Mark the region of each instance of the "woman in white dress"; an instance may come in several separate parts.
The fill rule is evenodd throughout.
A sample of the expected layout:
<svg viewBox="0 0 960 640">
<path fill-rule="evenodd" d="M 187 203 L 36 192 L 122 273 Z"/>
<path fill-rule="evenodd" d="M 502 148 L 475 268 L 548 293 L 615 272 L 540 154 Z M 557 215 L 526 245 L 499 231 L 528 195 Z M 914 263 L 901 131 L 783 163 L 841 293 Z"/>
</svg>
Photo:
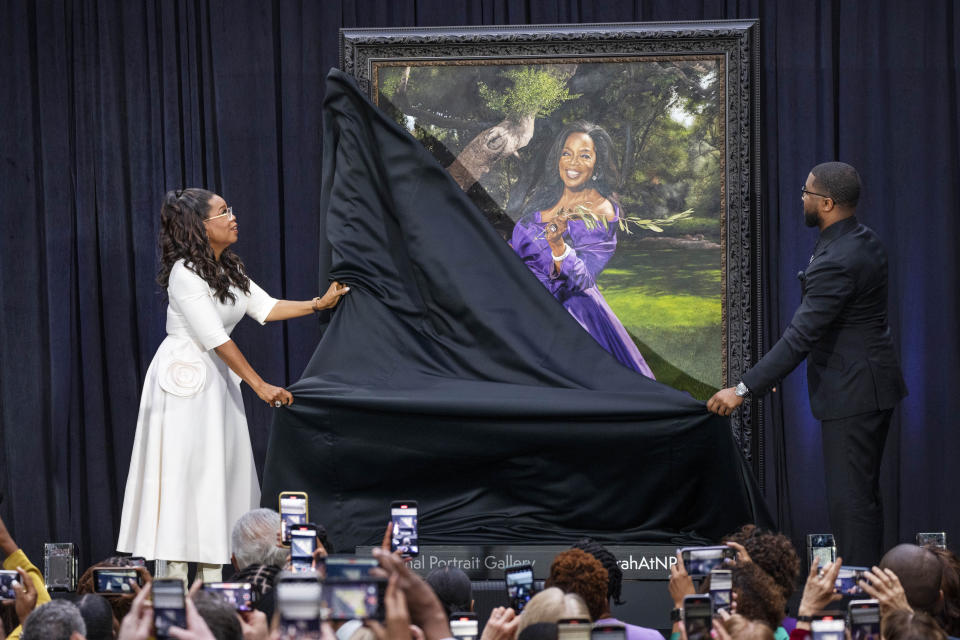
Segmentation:
<svg viewBox="0 0 960 640">
<path fill-rule="evenodd" d="M 151 559 L 168 560 L 168 576 L 186 579 L 188 562 L 198 562 L 198 575 L 206 582 L 219 580 L 221 565 L 230 562 L 229 535 L 236 519 L 259 505 L 260 493 L 239 384 L 245 381 L 263 401 L 277 408 L 293 403 L 293 397 L 286 389 L 264 382 L 228 335 L 245 314 L 262 323 L 302 316 L 335 306 L 349 288 L 334 282 L 323 296 L 309 301 L 275 300 L 248 278 L 240 258 L 228 248 L 238 240 L 238 223 L 223 198 L 201 188 L 167 192 L 161 211 L 160 245 L 162 254 L 158 283 L 168 289 L 167 332 L 146 374 L 123 505 L 118 550 Z"/>
</svg>

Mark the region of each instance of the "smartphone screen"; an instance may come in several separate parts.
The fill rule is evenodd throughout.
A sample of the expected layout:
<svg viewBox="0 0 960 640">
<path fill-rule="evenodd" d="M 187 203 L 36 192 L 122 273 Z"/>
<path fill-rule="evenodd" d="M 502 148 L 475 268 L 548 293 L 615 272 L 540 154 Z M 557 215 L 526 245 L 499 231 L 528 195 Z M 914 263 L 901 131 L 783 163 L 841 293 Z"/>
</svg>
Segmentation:
<svg viewBox="0 0 960 640">
<path fill-rule="evenodd" d="M 734 560 L 736 553 L 731 547 L 723 546 L 689 547 L 680 550 L 685 569 L 690 576 L 706 576 L 715 568 L 725 568 L 727 560 Z"/>
<path fill-rule="evenodd" d="M 325 560 L 327 580 L 362 581 L 372 576 L 372 570 L 379 566 L 376 559 L 372 557 L 361 557 L 354 555 L 345 555 L 329 555 Z"/>
<path fill-rule="evenodd" d="M 0 570 L 0 601 L 10 601 L 15 600 L 15 592 L 13 588 L 13 582 L 19 582 L 19 575 L 16 571 L 10 570 Z"/>
<path fill-rule="evenodd" d="M 396 501 L 391 504 L 391 518 L 392 524 L 391 551 L 399 550 L 404 557 L 413 557 L 419 555 L 418 528 L 418 510 L 416 501 Z"/>
<path fill-rule="evenodd" d="M 880 640 L 880 613 L 878 600 L 873 599 L 867 600 L 855 600 L 850 602 L 848 607 L 850 623 L 851 640 Z"/>
<path fill-rule="evenodd" d="M 321 584 L 315 580 L 288 580 L 281 579 L 277 584 L 277 608 L 280 614 L 280 637 L 284 640 L 321 640 Z"/>
<path fill-rule="evenodd" d="M 304 524 L 291 525 L 289 528 L 291 553 L 291 571 L 296 572 L 309 571 L 313 569 L 313 554 L 317 547 L 316 526 L 308 523 Z"/>
<path fill-rule="evenodd" d="M 458 640 L 476 640 L 479 634 L 479 628 L 476 614 L 472 612 L 454 612 L 450 617 L 450 627 L 452 636 Z"/>
<path fill-rule="evenodd" d="M 730 570 L 722 569 L 715 569 L 710 572 L 710 595 L 713 607 L 713 612 L 716 613 L 721 609 L 730 609 L 732 598 L 732 575 Z"/>
<path fill-rule="evenodd" d="M 688 640 L 709 640 L 712 627 L 713 606 L 709 595 L 686 595 L 683 601 L 683 618 Z"/>
<path fill-rule="evenodd" d="M 942 549 L 946 549 L 946 532 L 921 532 L 916 534 L 916 544 L 919 546 L 924 546 L 931 545 Z"/>
<path fill-rule="evenodd" d="M 571 619 L 562 619 L 558 621 L 557 626 L 558 635 L 557 636 L 558 640 L 591 640 L 592 623 L 587 619 L 579 619 L 573 618 Z"/>
<path fill-rule="evenodd" d="M 591 640 L 626 640 L 626 630 L 624 626 L 620 625 L 594 625 L 591 631 Z"/>
<path fill-rule="evenodd" d="M 144 557 L 136 556 L 130 556 L 126 558 L 130 566 L 142 567 L 146 567 L 146 560 Z"/>
<path fill-rule="evenodd" d="M 826 565 L 836 560 L 837 553 L 835 540 L 833 534 L 808 534 L 808 554 L 811 565 L 815 559 L 818 561 L 818 567 L 822 569 Z"/>
<path fill-rule="evenodd" d="M 526 564 L 505 569 L 505 580 L 507 593 L 510 606 L 515 612 L 519 614 L 535 593 L 534 584 L 534 577 L 532 565 Z"/>
<path fill-rule="evenodd" d="M 227 582 L 203 583 L 203 590 L 214 593 L 222 597 L 233 606 L 236 611 L 252 611 L 254 603 L 254 596 L 251 583 Z"/>
<path fill-rule="evenodd" d="M 384 583 L 378 579 L 358 582 L 352 582 L 328 581 L 324 583 L 324 589 L 323 598 L 329 610 L 331 619 L 335 621 L 373 619 L 378 620 L 383 618 L 383 610 L 382 603 Z"/>
<path fill-rule="evenodd" d="M 93 569 L 93 577 L 95 593 L 112 594 L 134 594 L 133 584 L 140 586 L 141 584 L 140 576 L 135 569 L 105 568 Z"/>
<path fill-rule="evenodd" d="M 155 632 L 155 638 L 169 638 L 169 630 L 171 626 L 176 626 L 186 630 L 186 620 L 184 602 L 184 591 L 183 582 L 179 579 L 155 579 L 152 584 Z"/>
<path fill-rule="evenodd" d="M 812 636 L 813 640 L 845 640 L 845 624 L 843 620 L 813 620 L 811 626 Z"/>
<path fill-rule="evenodd" d="M 858 584 L 861 579 L 868 580 L 869 571 L 866 567 L 844 566 L 839 571 L 835 583 L 835 592 L 845 595 L 861 595 L 865 593 Z"/>
<path fill-rule="evenodd" d="M 306 524 L 308 521 L 308 505 L 307 494 L 302 492 L 281 492 L 279 495 L 281 522 L 281 536 L 283 544 L 290 545 L 289 526 L 296 524 Z"/>
</svg>

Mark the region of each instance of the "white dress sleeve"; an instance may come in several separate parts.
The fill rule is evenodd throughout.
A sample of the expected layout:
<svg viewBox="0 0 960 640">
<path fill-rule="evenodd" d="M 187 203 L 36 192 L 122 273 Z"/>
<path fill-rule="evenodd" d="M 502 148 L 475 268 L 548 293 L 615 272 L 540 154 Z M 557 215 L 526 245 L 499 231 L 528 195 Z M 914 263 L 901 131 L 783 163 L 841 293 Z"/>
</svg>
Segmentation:
<svg viewBox="0 0 960 640">
<path fill-rule="evenodd" d="M 219 314 L 207 283 L 199 276 L 185 266 L 182 262 L 178 262 L 171 270 L 168 283 L 168 296 L 171 302 L 187 321 L 191 331 L 204 348 L 209 350 L 221 345 L 230 340 Z"/>
<path fill-rule="evenodd" d="M 250 294 L 249 292 L 246 314 L 261 324 L 265 324 L 267 317 L 278 301 L 278 300 L 270 296 L 250 278 L 249 283 Z"/>
</svg>

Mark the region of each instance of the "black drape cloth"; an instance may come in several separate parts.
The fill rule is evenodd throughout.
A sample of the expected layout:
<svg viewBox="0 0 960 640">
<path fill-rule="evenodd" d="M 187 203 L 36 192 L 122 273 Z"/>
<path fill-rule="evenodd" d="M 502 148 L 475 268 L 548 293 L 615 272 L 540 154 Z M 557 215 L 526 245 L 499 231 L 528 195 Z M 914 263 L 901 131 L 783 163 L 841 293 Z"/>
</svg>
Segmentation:
<svg viewBox="0 0 960 640">
<path fill-rule="evenodd" d="M 264 504 L 272 507 L 280 490 L 309 490 L 312 520 L 325 524 L 337 548 L 379 540 L 392 498 L 419 501 L 421 534 L 427 542 L 569 542 L 586 533 L 610 541 L 714 540 L 747 522 L 770 524 L 754 480 L 735 445 L 727 420 L 708 414 L 701 402 L 626 369 L 593 340 L 530 272 L 437 161 L 416 140 L 376 109 L 345 74 L 333 69 L 328 76 L 324 105 L 324 164 L 321 257 L 330 266 L 320 275 L 352 286 L 335 313 L 300 381 L 290 387 L 297 403 L 277 414 L 271 434 L 263 482 Z"/>
</svg>

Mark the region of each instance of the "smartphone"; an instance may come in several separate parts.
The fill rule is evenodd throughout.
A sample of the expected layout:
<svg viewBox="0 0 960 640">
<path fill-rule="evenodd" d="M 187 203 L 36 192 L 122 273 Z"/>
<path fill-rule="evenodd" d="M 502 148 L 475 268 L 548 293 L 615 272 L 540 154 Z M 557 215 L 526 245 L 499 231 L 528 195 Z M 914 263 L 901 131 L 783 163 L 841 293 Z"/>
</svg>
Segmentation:
<svg viewBox="0 0 960 640">
<path fill-rule="evenodd" d="M 13 582 L 19 582 L 19 573 L 13 570 L 0 570 L 0 601 L 10 601 L 15 600 L 16 595 L 13 586 Z"/>
<path fill-rule="evenodd" d="M 732 600 L 732 575 L 730 570 L 724 569 L 713 569 L 710 573 L 710 595 L 713 607 L 713 612 L 716 614 L 721 608 L 729 610 Z"/>
<path fill-rule="evenodd" d="M 47 591 L 75 591 L 78 577 L 77 567 L 76 546 L 72 543 L 44 543 L 44 578 Z"/>
<path fill-rule="evenodd" d="M 821 620 L 815 620 L 811 622 L 812 640 L 845 640 L 845 622 L 841 619 L 825 619 Z"/>
<path fill-rule="evenodd" d="M 506 588 L 509 604 L 517 614 L 521 613 L 523 609 L 535 593 L 534 578 L 532 565 L 528 564 L 523 564 L 504 569 Z"/>
<path fill-rule="evenodd" d="M 683 602 L 683 622 L 688 640 L 709 640 L 712 627 L 713 607 L 710 595 L 685 595 Z"/>
<path fill-rule="evenodd" d="M 209 592 L 216 594 L 223 598 L 234 607 L 235 611 L 252 611 L 256 598 L 251 583 L 245 582 L 213 582 L 203 584 L 203 590 Z"/>
<path fill-rule="evenodd" d="M 946 549 L 946 532 L 920 532 L 916 534 L 916 544 L 919 546 L 925 546 L 929 545 L 937 547 L 941 549 Z"/>
<path fill-rule="evenodd" d="M 100 594 L 134 594 L 135 592 L 132 585 L 142 586 L 142 581 L 139 574 L 136 569 L 128 568 L 95 568 L 92 573 L 94 586 L 94 592 Z"/>
<path fill-rule="evenodd" d="M 690 547 L 681 548 L 680 553 L 685 568 L 688 574 L 693 577 L 700 577 L 708 575 L 715 568 L 725 568 L 728 560 L 732 561 L 736 556 L 736 551 L 727 545 L 720 546 Z"/>
<path fill-rule="evenodd" d="M 291 571 L 296 572 L 313 571 L 313 554 L 317 547 L 316 526 L 312 523 L 305 524 L 293 524 L 288 527 L 290 537 L 291 557 Z"/>
<path fill-rule="evenodd" d="M 384 617 L 383 597 L 385 590 L 386 582 L 381 579 L 368 579 L 361 581 L 326 581 L 323 586 L 322 600 L 329 611 L 330 620 L 336 621 L 373 619 L 381 621 Z"/>
<path fill-rule="evenodd" d="M 178 578 L 170 579 L 155 579 L 152 583 L 152 596 L 153 600 L 155 636 L 158 639 L 171 637 L 168 630 L 174 625 L 186 630 L 186 619 L 184 599 L 184 586 L 182 581 Z"/>
<path fill-rule="evenodd" d="M 808 558 L 809 566 L 812 566 L 815 559 L 818 561 L 818 567 L 821 569 L 828 564 L 835 561 L 837 556 L 836 543 L 833 534 L 808 534 L 807 538 Z"/>
<path fill-rule="evenodd" d="M 873 599 L 865 600 L 852 600 L 848 606 L 849 627 L 852 640 L 880 640 L 880 613 L 878 600 Z"/>
<path fill-rule="evenodd" d="M 450 617 L 450 623 L 451 635 L 457 640 L 475 640 L 479 635 L 479 630 L 477 617 L 474 612 L 453 612 Z"/>
<path fill-rule="evenodd" d="M 563 618 L 557 621 L 558 640 L 591 640 L 592 623 L 588 618 Z"/>
<path fill-rule="evenodd" d="M 848 566 L 842 566 L 839 571 L 835 583 L 835 592 L 845 595 L 861 595 L 865 593 L 861 588 L 859 584 L 860 579 L 869 581 L 870 570 L 866 567 Z"/>
<path fill-rule="evenodd" d="M 317 579 L 316 574 L 293 574 L 285 572 L 279 575 L 276 587 L 277 608 L 280 618 L 280 637 L 284 640 L 321 640 L 321 584 Z"/>
<path fill-rule="evenodd" d="M 591 640 L 626 640 L 626 630 L 623 625 L 615 624 L 595 624 L 591 631 Z"/>
<path fill-rule="evenodd" d="M 289 526 L 295 524 L 306 524 L 308 521 L 308 495 L 304 492 L 284 491 L 279 494 L 279 511 L 281 518 L 281 539 L 283 545 L 290 546 Z"/>
<path fill-rule="evenodd" d="M 418 528 L 418 504 L 410 499 L 391 502 L 391 518 L 392 524 L 391 547 L 392 551 L 400 550 L 402 557 L 414 557 L 419 555 Z"/>
<path fill-rule="evenodd" d="M 339 580 L 360 581 L 372 577 L 372 570 L 379 566 L 378 561 L 372 557 L 362 557 L 353 555 L 342 554 L 326 556 L 325 565 L 326 569 L 325 574 L 327 580 Z"/>
</svg>

